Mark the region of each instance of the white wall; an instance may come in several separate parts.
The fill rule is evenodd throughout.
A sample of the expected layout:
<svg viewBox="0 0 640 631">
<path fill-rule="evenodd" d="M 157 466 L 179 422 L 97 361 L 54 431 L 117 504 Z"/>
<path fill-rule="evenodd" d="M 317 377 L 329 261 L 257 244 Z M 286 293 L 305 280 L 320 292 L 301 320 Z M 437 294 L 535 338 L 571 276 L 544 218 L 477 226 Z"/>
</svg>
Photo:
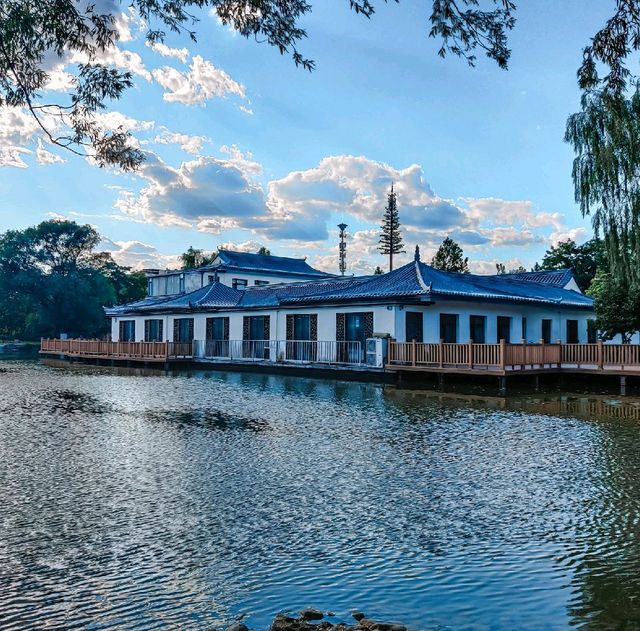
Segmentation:
<svg viewBox="0 0 640 631">
<path fill-rule="evenodd" d="M 592 312 L 581 310 L 550 309 L 546 310 L 531 306 L 474 304 L 459 302 L 439 302 L 432 305 L 393 305 L 318 307 L 307 307 L 238 311 L 218 311 L 214 312 L 180 313 L 173 315 L 151 315 L 131 317 L 112 318 L 112 340 L 118 341 L 120 320 L 136 320 L 136 341 L 144 340 L 144 319 L 163 319 L 163 338 L 172 342 L 174 318 L 194 317 L 194 340 L 206 339 L 206 317 L 229 316 L 229 340 L 243 340 L 243 315 L 270 315 L 270 340 L 286 340 L 286 314 L 318 314 L 318 341 L 336 341 L 336 313 L 348 313 L 372 311 L 374 315 L 373 330 L 376 335 L 389 335 L 399 341 L 405 341 L 405 324 L 407 311 L 421 311 L 423 315 L 423 338 L 425 342 L 438 342 L 440 337 L 440 313 L 458 314 L 458 342 L 463 343 L 469 341 L 469 319 L 471 315 L 486 315 L 486 343 L 497 343 L 497 316 L 511 317 L 511 343 L 521 342 L 521 317 L 527 317 L 527 342 L 538 343 L 542 334 L 542 319 L 552 319 L 551 341 L 566 341 L 566 319 L 577 319 L 579 342 L 587 343 L 587 321 L 593 318 Z"/>
</svg>

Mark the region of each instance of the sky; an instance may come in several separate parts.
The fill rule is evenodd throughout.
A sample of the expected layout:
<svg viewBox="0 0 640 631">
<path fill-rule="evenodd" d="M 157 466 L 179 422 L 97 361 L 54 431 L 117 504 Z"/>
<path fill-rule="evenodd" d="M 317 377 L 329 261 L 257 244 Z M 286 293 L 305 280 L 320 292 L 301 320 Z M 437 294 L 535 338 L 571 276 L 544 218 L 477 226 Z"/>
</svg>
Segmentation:
<svg viewBox="0 0 640 631">
<path fill-rule="evenodd" d="M 429 1 L 375 2 L 376 14 L 369 20 L 350 11 L 348 0 L 314 0 L 312 13 L 301 20 L 309 36 L 298 47 L 317 64 L 310 74 L 267 45 L 240 36 L 207 11 L 198 14 L 197 44 L 184 35 L 169 35 L 162 46 L 145 45 L 144 24 L 126 12 L 118 17 L 121 40 L 103 61 L 133 73 L 135 85 L 100 118 L 105 129 L 122 125 L 131 131 L 147 159 L 136 174 L 101 167 L 47 143 L 25 111 L 0 107 L 0 231 L 25 227 L 53 217 L 94 225 L 102 236 L 101 250 L 110 251 L 118 262 L 138 268 L 177 266 L 179 254 L 191 246 L 210 252 L 220 246 L 254 252 L 263 244 L 276 255 L 304 257 L 317 268 L 338 273 L 337 223 L 348 223 L 347 272 L 371 273 L 378 264 L 385 270 L 388 260 L 376 250 L 388 188 L 394 182 L 406 252 L 398 262 L 409 261 L 417 244 L 427 262 L 447 235 L 461 244 L 474 272 L 495 274 L 495 264 L 531 267 L 551 245 L 570 237 L 581 243 L 592 235 L 588 218 L 583 220 L 573 197 L 571 147 L 563 142 L 566 117 L 580 107 L 576 76 L 583 48 L 613 11 L 613 0 L 530 0 L 518 3 L 517 23 L 509 38 L 512 54 L 508 72 L 479 54 L 475 69 L 456 57 L 438 58 L 438 42 L 428 37 Z M 67 58 L 50 63 L 50 92 L 42 98 L 64 98 L 65 85 L 76 60 Z M 117 0 L 100 1 L 124 9 Z"/>
</svg>

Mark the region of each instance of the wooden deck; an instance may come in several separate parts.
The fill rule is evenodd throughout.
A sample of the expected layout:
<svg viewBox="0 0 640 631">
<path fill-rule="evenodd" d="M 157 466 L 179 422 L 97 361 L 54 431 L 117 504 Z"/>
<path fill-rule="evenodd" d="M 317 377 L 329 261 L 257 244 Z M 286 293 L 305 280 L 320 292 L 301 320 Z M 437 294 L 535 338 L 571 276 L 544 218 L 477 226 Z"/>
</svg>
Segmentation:
<svg viewBox="0 0 640 631">
<path fill-rule="evenodd" d="M 57 339 L 41 339 L 40 355 L 55 355 L 73 358 L 98 359 L 109 359 L 118 361 L 153 362 L 161 363 L 169 361 L 182 360 L 189 360 L 193 358 L 193 349 L 191 343 L 162 342 L 115 342 L 99 340 Z"/>
<path fill-rule="evenodd" d="M 507 344 L 503 341 L 496 344 L 476 344 L 471 342 L 460 344 L 439 342 L 435 343 L 400 342 L 390 341 L 386 370 L 395 371 L 416 371 L 440 373 L 462 373 L 504 376 L 526 373 L 564 372 L 590 374 L 640 375 L 640 345 L 622 344 L 604 344 L 600 342 L 593 344 L 533 344 L 527 343 Z"/>
</svg>

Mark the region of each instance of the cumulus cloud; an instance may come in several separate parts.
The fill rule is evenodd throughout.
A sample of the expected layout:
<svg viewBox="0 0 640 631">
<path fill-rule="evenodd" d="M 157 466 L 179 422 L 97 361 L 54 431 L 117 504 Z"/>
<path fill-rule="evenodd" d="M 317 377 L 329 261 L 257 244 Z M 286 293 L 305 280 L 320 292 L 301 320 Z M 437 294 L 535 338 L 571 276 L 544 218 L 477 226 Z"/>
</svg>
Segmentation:
<svg viewBox="0 0 640 631">
<path fill-rule="evenodd" d="M 117 263 L 121 265 L 130 267 L 137 270 L 144 269 L 169 269 L 179 267 L 180 263 L 180 259 L 179 255 L 166 255 L 159 252 L 156 247 L 136 240 L 128 241 L 117 241 L 104 237 L 95 249 L 100 252 L 109 252 Z"/>
<path fill-rule="evenodd" d="M 224 97 L 231 93 L 245 99 L 245 91 L 243 86 L 235 81 L 224 71 L 216 67 L 209 61 L 204 59 L 200 55 L 196 55 L 192 58 L 188 72 L 180 72 L 174 68 L 167 66 L 153 70 L 152 74 L 154 78 L 166 91 L 163 96 L 165 101 L 182 103 L 188 105 L 202 105 L 208 100 L 218 97 Z"/>
<path fill-rule="evenodd" d="M 206 136 L 196 135 L 191 135 L 180 133 L 172 132 L 165 128 L 164 128 L 161 134 L 157 135 L 152 142 L 165 145 L 176 144 L 184 151 L 191 154 L 196 155 L 200 154 L 203 143 L 210 141 Z"/>
<path fill-rule="evenodd" d="M 150 43 L 148 41 L 144 43 L 155 52 L 165 57 L 174 58 L 179 60 L 185 64 L 190 54 L 187 48 L 172 48 L 161 42 Z"/>
<path fill-rule="evenodd" d="M 36 152 L 36 159 L 39 164 L 46 165 L 57 164 L 67 162 L 62 157 L 49 151 L 45 149 L 41 140 L 42 139 L 38 139 L 37 147 Z"/>
</svg>

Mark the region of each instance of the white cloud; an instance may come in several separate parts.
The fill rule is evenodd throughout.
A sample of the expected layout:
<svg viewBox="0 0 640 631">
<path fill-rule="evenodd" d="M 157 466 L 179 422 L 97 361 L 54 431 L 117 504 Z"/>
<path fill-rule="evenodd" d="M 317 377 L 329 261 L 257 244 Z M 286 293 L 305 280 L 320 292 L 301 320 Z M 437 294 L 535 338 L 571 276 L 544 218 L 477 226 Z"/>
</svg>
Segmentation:
<svg viewBox="0 0 640 631">
<path fill-rule="evenodd" d="M 178 102 L 188 105 L 201 105 L 211 98 L 224 97 L 229 94 L 234 94 L 244 99 L 245 93 L 243 86 L 236 82 L 224 71 L 216 67 L 210 62 L 199 55 L 195 55 L 192 59 L 188 72 L 182 72 L 167 66 L 153 70 L 152 74 L 155 79 L 166 91 L 163 96 L 164 100 L 170 102 Z"/>
<path fill-rule="evenodd" d="M 38 139 L 37 147 L 36 152 L 36 159 L 39 164 L 44 165 L 58 164 L 67 162 L 62 157 L 49 151 L 45 149 L 41 140 L 42 139 Z"/>
<path fill-rule="evenodd" d="M 178 144 L 182 150 L 193 155 L 197 155 L 201 153 L 203 143 L 210 141 L 206 136 L 183 134 L 169 131 L 168 129 L 164 128 L 161 134 L 157 135 L 152 142 L 165 145 L 172 144 Z"/>
<path fill-rule="evenodd" d="M 167 255 L 159 253 L 156 247 L 136 240 L 126 241 L 116 241 L 104 237 L 95 249 L 100 252 L 109 252 L 118 264 L 130 267 L 137 270 L 148 268 L 153 269 L 169 269 L 179 267 L 180 263 L 180 259 L 179 255 Z"/>
<path fill-rule="evenodd" d="M 259 249 L 265 245 L 265 244 L 252 240 L 242 242 L 237 242 L 229 241 L 222 243 L 218 244 L 218 248 L 228 250 L 238 251 L 240 252 L 257 253 Z"/>
<path fill-rule="evenodd" d="M 179 60 L 185 64 L 190 54 L 188 48 L 172 48 L 161 42 L 149 43 L 147 40 L 146 45 L 149 47 L 155 52 L 165 57 L 174 58 Z"/>
</svg>

